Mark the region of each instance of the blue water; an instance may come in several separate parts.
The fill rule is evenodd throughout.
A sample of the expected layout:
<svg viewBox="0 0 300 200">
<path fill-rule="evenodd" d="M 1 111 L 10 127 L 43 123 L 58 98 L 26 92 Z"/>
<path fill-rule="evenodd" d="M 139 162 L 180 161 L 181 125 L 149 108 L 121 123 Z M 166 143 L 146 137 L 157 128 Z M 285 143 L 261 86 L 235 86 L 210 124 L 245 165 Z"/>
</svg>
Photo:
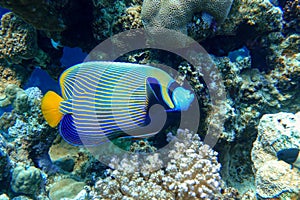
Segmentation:
<svg viewBox="0 0 300 200">
<path fill-rule="evenodd" d="M 63 50 L 63 55 L 60 60 L 62 66 L 66 67 L 70 67 L 77 64 L 82 63 L 88 54 L 82 51 L 82 49 L 78 47 L 73 48 L 69 47 L 64 47 Z"/>
<path fill-rule="evenodd" d="M 47 91 L 51 90 L 57 92 L 55 93 L 60 93 L 60 88 L 58 82 L 53 79 L 46 71 L 38 67 L 32 72 L 32 73 L 26 84 L 24 85 L 24 89 L 26 89 L 30 87 L 38 87 L 42 92 L 44 95 Z"/>
</svg>

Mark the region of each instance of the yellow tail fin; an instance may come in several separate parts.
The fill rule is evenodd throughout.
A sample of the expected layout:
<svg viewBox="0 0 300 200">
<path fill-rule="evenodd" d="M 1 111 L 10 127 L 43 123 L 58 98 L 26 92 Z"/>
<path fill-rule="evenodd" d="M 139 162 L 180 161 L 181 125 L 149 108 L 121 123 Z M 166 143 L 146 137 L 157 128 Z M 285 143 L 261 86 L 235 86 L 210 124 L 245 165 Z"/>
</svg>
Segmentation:
<svg viewBox="0 0 300 200">
<path fill-rule="evenodd" d="M 63 101 L 63 98 L 59 96 L 59 95 L 52 91 L 48 91 L 44 96 L 41 102 L 41 107 L 42 113 L 45 119 L 51 127 L 56 127 L 60 121 L 62 119 L 63 115 L 59 110 L 60 102 Z"/>
</svg>

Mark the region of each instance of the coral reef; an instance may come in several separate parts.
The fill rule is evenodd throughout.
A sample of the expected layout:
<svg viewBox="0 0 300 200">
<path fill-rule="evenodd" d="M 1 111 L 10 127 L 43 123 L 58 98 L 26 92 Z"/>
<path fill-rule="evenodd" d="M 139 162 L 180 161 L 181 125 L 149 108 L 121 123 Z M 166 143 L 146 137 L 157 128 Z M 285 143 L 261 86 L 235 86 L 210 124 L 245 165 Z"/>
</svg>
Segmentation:
<svg viewBox="0 0 300 200">
<path fill-rule="evenodd" d="M 5 59 L 8 63 L 13 64 L 19 64 L 23 62 L 23 60 L 27 60 L 32 59 L 32 66 L 37 64 L 41 66 L 46 66 L 46 64 L 49 60 L 48 55 L 39 48 L 37 42 L 37 33 L 36 29 L 32 26 L 26 23 L 20 18 L 11 12 L 9 12 L 2 16 L 1 22 L 0 41 L 0 48 L 1 46 L 0 55 L 0 59 Z"/>
<path fill-rule="evenodd" d="M 1 134 L 0 137 L 0 169 L 1 173 L 0 178 L 0 183 L 4 185 L 8 185 L 8 183 L 6 182 L 10 181 L 6 178 L 9 177 L 10 171 L 9 173 L 10 167 L 10 160 L 8 154 L 6 150 L 7 146 L 7 144 L 5 140 Z M 3 189 L 7 189 L 6 187 Z"/>
<path fill-rule="evenodd" d="M 24 194 L 35 195 L 38 193 L 41 188 L 42 178 L 41 172 L 40 170 L 36 168 L 31 166 L 32 167 L 25 168 L 21 166 L 18 166 L 13 169 L 11 184 L 11 186 L 12 190 L 16 193 L 20 193 Z"/>
<path fill-rule="evenodd" d="M 68 1 L 67 0 L 61 1 L 55 1 L 37 0 L 31 1 L 33 0 L 25 1 L 21 0 L 11 1 L 7 1 L 1 0 L 0 5 L 11 10 L 18 15 L 24 20 L 35 27 L 39 29 L 43 29 L 53 31 L 60 31 L 65 29 L 65 25 L 62 19 L 61 15 L 62 15 L 61 11 Z"/>
<path fill-rule="evenodd" d="M 233 2 L 232 7 L 227 19 L 225 23 L 222 24 L 217 34 L 234 34 L 241 25 L 247 25 L 251 27 L 258 33 L 266 33 L 272 31 L 278 31 L 282 29 L 283 25 L 283 20 L 282 16 L 283 14 L 280 8 L 275 6 L 268 0 L 238 0 Z"/>
<path fill-rule="evenodd" d="M 224 145 L 220 150 L 220 161 L 223 166 L 221 173 L 223 179 L 228 185 L 236 188 L 242 193 L 254 187 L 255 181 L 251 168 L 250 152 L 252 148 L 251 144 L 256 139 L 257 129 L 261 116 L 265 113 L 276 113 L 281 111 L 290 112 L 299 111 L 299 87 L 297 83 L 299 82 L 299 51 L 296 46 L 299 46 L 299 37 L 296 33 L 285 38 L 278 31 L 267 35 L 264 40 L 264 46 L 267 46 L 269 52 L 267 57 L 269 65 L 265 65 L 268 69 L 260 67 L 256 69 L 253 61 L 253 57 L 249 55 L 231 61 L 230 57 L 215 57 L 214 60 L 222 74 L 227 94 L 226 108 L 222 111 L 227 113 L 223 115 L 226 119 L 223 127 L 223 123 L 220 128 L 224 128 L 221 138 L 233 142 L 229 145 Z M 244 138 L 247 138 L 246 142 Z"/>
<path fill-rule="evenodd" d="M 287 0 L 285 3 L 283 10 L 284 10 L 284 17 L 285 23 L 284 25 L 287 30 L 293 29 L 299 32 L 300 25 L 300 17 L 299 19 L 300 13 L 300 1 L 298 0 Z M 287 32 L 286 29 L 285 32 Z"/>
<path fill-rule="evenodd" d="M 53 141 L 53 143 L 49 149 L 49 155 L 52 162 L 54 164 L 65 172 L 70 172 L 71 177 L 74 176 L 84 181 L 91 181 L 95 175 L 100 176 L 102 172 L 106 169 L 106 166 L 98 161 L 87 149 L 73 146 L 67 143 L 59 136 Z"/>
<path fill-rule="evenodd" d="M 232 141 L 236 138 L 244 137 L 248 132 L 250 135 L 255 135 L 256 130 L 259 120 L 263 113 L 268 113 L 277 112 L 281 110 L 289 112 L 296 110 L 300 110 L 299 105 L 299 95 L 296 91 L 298 90 L 299 74 L 299 52 L 296 47 L 299 46 L 299 35 L 295 34 L 291 35 L 286 38 L 279 37 L 277 32 L 269 34 L 265 40 L 265 44 L 270 44 L 269 49 L 270 53 L 267 57 L 270 63 L 268 72 L 264 72 L 259 68 L 252 68 L 252 58 L 248 55 L 232 62 L 229 57 L 215 57 L 214 60 L 222 74 L 227 94 L 229 98 L 227 104 L 228 110 L 226 115 L 225 128 L 222 137 L 226 138 L 228 141 Z M 271 42 L 272 39 L 280 40 L 276 42 Z"/>
<path fill-rule="evenodd" d="M 5 97 L 4 91 L 8 84 L 14 84 L 18 86 L 25 82 L 27 75 L 27 74 L 23 67 L 18 65 L 10 66 L 5 62 L 1 62 L 0 60 L 0 97 L 1 101 L 3 101 Z"/>
<path fill-rule="evenodd" d="M 8 62 L 18 64 L 24 59 L 29 59 L 33 58 L 36 54 L 38 46 L 37 45 L 37 34 L 35 29 L 30 25 L 23 22 L 23 20 L 16 16 L 12 13 L 8 13 L 2 16 L 1 22 L 1 26 L 0 45 L 1 45 L 0 58 L 8 60 Z"/>
<path fill-rule="evenodd" d="M 291 169 L 290 165 L 282 161 L 278 161 L 276 154 L 279 150 L 287 148 L 300 148 L 300 112 L 294 114 L 288 113 L 266 114 L 261 119 L 258 128 L 258 133 L 256 141 L 253 143 L 253 147 L 251 157 L 254 164 L 256 191 L 258 195 L 264 198 L 272 198 L 280 196 L 284 193 L 290 193 L 290 195 L 299 194 L 300 170 L 296 168 Z"/>
<path fill-rule="evenodd" d="M 194 1 L 171 1 L 149 0 L 145 0 L 143 3 L 141 17 L 142 15 L 142 20 L 145 27 L 149 32 L 155 33 L 159 33 L 163 27 L 165 28 L 183 32 L 183 33 L 187 33 L 187 25 L 192 19 L 193 14 L 197 12 L 205 12 L 213 16 L 217 22 L 221 23 L 225 20 L 232 4 L 232 0 L 226 0 L 220 1 L 212 0 Z"/>
<path fill-rule="evenodd" d="M 52 141 L 52 137 L 55 136 L 43 119 L 41 115 L 40 107 L 41 93 L 38 88 L 29 88 L 25 91 L 19 88 L 15 89 L 23 95 L 26 95 L 27 103 L 26 102 L 27 107 L 26 111 L 18 114 L 15 109 L 9 113 L 5 113 L 1 116 L 0 120 L 5 126 L 2 125 L 1 130 L 1 134 L 7 143 L 6 148 L 6 153 L 8 157 L 10 165 L 12 168 L 12 181 L 6 185 L 11 187 L 15 193 L 20 193 L 32 195 L 32 197 L 43 196 L 44 173 L 49 171 L 47 170 L 51 168 L 51 163 L 46 166 L 39 165 L 44 160 L 43 156 L 47 151 Z M 39 169 L 46 170 L 43 172 Z M 24 184 L 27 180 L 28 182 Z M 37 169 L 37 167 L 41 168 Z"/>
<path fill-rule="evenodd" d="M 276 89 L 272 91 L 273 99 L 277 99 L 277 104 L 279 103 L 278 107 L 283 111 L 292 112 L 300 110 L 300 96 L 297 90 L 299 90 L 300 72 L 299 66 L 300 64 L 300 54 L 299 50 L 300 40 L 300 34 L 293 34 L 282 40 L 277 44 L 270 45 L 270 55 L 268 58 L 270 64 L 274 69 L 269 73 L 266 76 L 269 82 L 273 84 Z"/>
<path fill-rule="evenodd" d="M 29 106 L 28 97 L 24 90 L 20 89 L 17 85 L 12 84 L 8 84 L 6 88 L 5 87 L 4 96 L 5 96 L 4 98 L 0 100 L 0 107 L 4 107 L 9 105 L 12 104 L 14 108 L 14 110 L 18 113 L 22 113 L 27 111 Z"/>
<path fill-rule="evenodd" d="M 73 179 L 62 179 L 62 180 L 55 182 L 49 191 L 49 198 L 55 200 L 67 198 L 68 199 L 72 199 L 82 190 L 85 185 L 85 183 L 83 182 L 78 182 Z"/>
<path fill-rule="evenodd" d="M 96 184 L 94 197 L 108 199 L 135 198 L 144 199 L 194 199 L 214 199 L 221 195 L 221 178 L 219 174 L 220 165 L 217 161 L 217 153 L 212 150 L 209 146 L 202 143 L 197 135 L 185 130 L 178 130 L 176 137 L 172 141 L 172 147 L 168 155 L 169 161 L 165 169 L 160 169 L 162 162 L 156 153 L 147 156 L 147 162 L 143 163 L 136 155 L 129 158 L 125 158 L 121 160 L 112 160 L 111 166 L 116 170 L 108 170 L 109 176 L 104 179 L 99 180 Z"/>
<path fill-rule="evenodd" d="M 141 28 L 143 27 L 141 16 L 141 12 L 142 8 L 141 5 L 134 5 L 134 6 L 127 8 L 124 15 L 119 18 L 117 23 L 116 24 L 117 27 L 119 23 L 120 25 L 120 30 L 128 30 L 132 29 Z"/>
<path fill-rule="evenodd" d="M 98 41 L 102 41 L 107 38 L 119 32 L 115 30 L 115 25 L 125 13 L 126 7 L 125 3 L 123 1 L 119 0 L 113 3 L 113 5 L 107 6 L 106 6 L 100 3 L 95 4 L 97 9 L 96 10 L 95 18 L 93 22 L 93 32 L 94 38 L 98 40 Z"/>
<path fill-rule="evenodd" d="M 295 147 L 299 148 L 299 115 L 279 112 L 300 112 L 300 95 L 299 91 L 300 71 L 299 0 L 205 0 L 201 1 L 137 0 L 71 0 L 20 0 L 8 1 L 0 0 L 0 5 L 13 11 L 3 15 L 1 20 L 0 41 L 0 167 L 1 199 L 93 199 L 245 199 L 268 198 L 297 199 L 299 195 L 299 170 L 282 161 L 277 161 L 276 152 L 286 148 Z M 76 49 L 83 55 L 103 40 L 122 31 L 144 27 L 151 32 L 159 32 L 162 27 L 186 33 L 204 46 L 211 56 L 222 77 L 218 78 L 212 66 L 207 61 L 209 57 L 201 58 L 204 66 L 193 66 L 182 58 L 151 49 L 139 50 L 123 56 L 120 61 L 139 63 L 162 63 L 172 67 L 179 72 L 178 83 L 186 78 L 195 90 L 199 103 L 201 117 L 198 134 L 205 139 L 209 125 L 212 133 L 221 132 L 219 144 L 212 149 L 200 141 L 199 136 L 188 131 L 179 130 L 166 154 L 157 154 L 156 139 L 133 142 L 125 139 L 121 139 L 103 147 L 104 156 L 121 154 L 110 147 L 115 144 L 127 151 L 137 155 L 110 160 L 109 170 L 87 149 L 71 146 L 60 137 L 57 129 L 52 129 L 45 123 L 40 110 L 42 92 L 55 88 L 51 83 L 46 87 L 21 89 L 33 86 L 26 80 L 34 67 L 41 67 L 57 78 L 64 66 L 72 65 L 74 60 L 66 52 Z M 212 102 L 212 93 L 225 97 L 216 109 Z M 34 76 L 40 76 L 42 81 L 49 83 L 40 71 Z M 212 76 L 212 83 L 205 83 L 206 76 Z M 167 39 L 174 42 L 172 37 Z"/>
</svg>

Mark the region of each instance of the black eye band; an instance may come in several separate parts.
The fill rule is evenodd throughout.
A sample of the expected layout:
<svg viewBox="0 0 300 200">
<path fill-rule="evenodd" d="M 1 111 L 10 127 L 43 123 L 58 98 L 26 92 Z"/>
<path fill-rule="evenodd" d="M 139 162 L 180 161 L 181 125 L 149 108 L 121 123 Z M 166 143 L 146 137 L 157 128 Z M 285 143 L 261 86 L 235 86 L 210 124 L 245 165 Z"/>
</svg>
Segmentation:
<svg viewBox="0 0 300 200">
<path fill-rule="evenodd" d="M 172 83 L 171 84 L 168 89 L 168 92 L 171 97 L 173 92 L 177 87 L 180 87 L 180 85 L 175 81 Z"/>
</svg>

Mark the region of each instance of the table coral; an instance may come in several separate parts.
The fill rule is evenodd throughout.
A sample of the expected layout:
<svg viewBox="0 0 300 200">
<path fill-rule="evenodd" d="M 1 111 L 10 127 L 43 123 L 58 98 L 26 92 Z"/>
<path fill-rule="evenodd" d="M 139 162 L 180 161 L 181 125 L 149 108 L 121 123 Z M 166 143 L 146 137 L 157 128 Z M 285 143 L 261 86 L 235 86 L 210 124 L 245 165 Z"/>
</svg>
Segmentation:
<svg viewBox="0 0 300 200">
<path fill-rule="evenodd" d="M 282 161 L 278 161 L 276 154 L 279 150 L 289 148 L 300 148 L 300 112 L 295 114 L 289 113 L 266 114 L 261 119 L 258 128 L 258 135 L 256 140 L 253 144 L 253 147 L 251 155 L 255 174 L 256 184 L 256 191 L 258 195 L 264 198 L 272 198 L 280 196 L 284 193 L 295 194 L 299 194 L 300 171 L 296 168 L 291 169 L 290 165 Z"/>
<path fill-rule="evenodd" d="M 168 155 L 169 161 L 164 169 L 160 169 L 162 162 L 161 158 L 156 153 L 148 156 L 145 163 L 140 163 L 137 155 L 121 160 L 113 160 L 111 166 L 116 170 L 109 170 L 109 176 L 98 181 L 95 187 L 96 191 L 94 198 L 115 199 L 129 198 L 136 199 L 214 199 L 221 195 L 221 178 L 219 174 L 220 166 L 217 160 L 217 153 L 212 150 L 209 146 L 202 143 L 198 135 L 185 130 L 178 130 L 176 137 L 171 141 L 172 147 Z"/>
</svg>

